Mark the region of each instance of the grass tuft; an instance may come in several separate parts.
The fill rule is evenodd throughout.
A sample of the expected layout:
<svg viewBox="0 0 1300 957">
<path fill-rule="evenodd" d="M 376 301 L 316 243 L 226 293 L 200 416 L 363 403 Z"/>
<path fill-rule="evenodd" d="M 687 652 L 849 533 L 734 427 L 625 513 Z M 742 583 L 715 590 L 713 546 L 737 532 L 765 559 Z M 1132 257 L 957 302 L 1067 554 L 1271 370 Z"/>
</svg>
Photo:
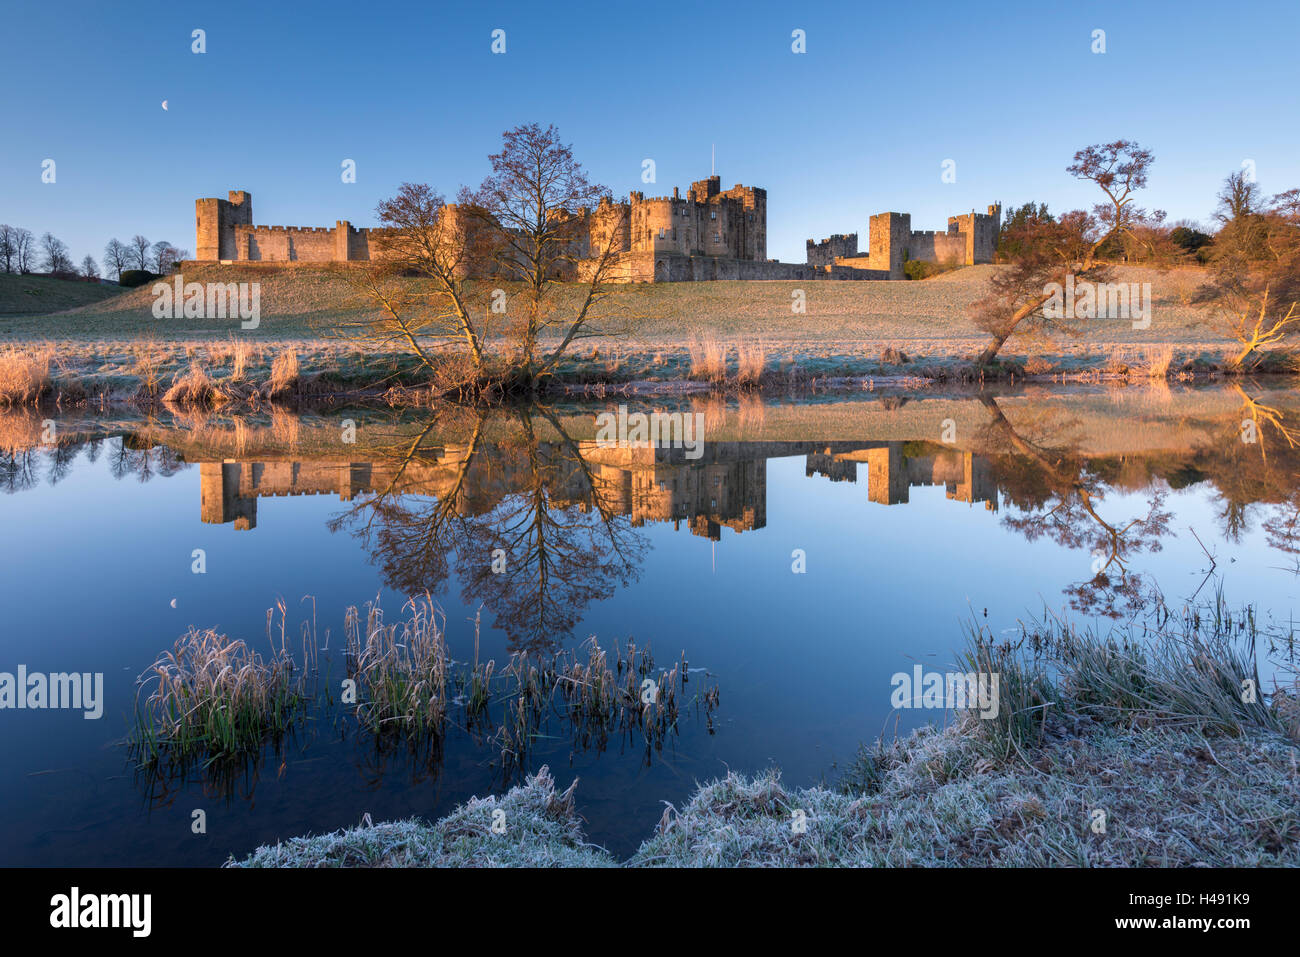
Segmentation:
<svg viewBox="0 0 1300 957">
<path fill-rule="evenodd" d="M 0 405 L 34 405 L 53 391 L 50 369 L 54 354 L 53 347 L 48 344 L 37 344 L 27 347 L 8 346 L 0 350 Z"/>
<path fill-rule="evenodd" d="M 203 756 L 212 759 L 228 758 L 258 750 L 267 740 L 283 735 L 302 714 L 308 700 L 291 656 L 281 646 L 265 659 L 245 643 L 210 629 L 191 629 L 175 643 L 174 649 L 161 655 L 141 679 L 131 744 L 144 765 L 153 765 L 165 760 L 181 764 Z"/>
</svg>

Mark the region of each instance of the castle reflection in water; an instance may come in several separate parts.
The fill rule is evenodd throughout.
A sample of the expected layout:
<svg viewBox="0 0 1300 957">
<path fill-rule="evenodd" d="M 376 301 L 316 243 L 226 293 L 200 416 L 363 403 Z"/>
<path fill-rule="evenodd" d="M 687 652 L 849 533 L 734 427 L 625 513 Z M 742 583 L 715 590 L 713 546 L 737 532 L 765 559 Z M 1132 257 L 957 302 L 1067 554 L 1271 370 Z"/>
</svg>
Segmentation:
<svg viewBox="0 0 1300 957">
<path fill-rule="evenodd" d="M 534 488 L 538 475 L 543 476 L 551 507 L 599 507 L 604 514 L 629 516 L 634 526 L 655 522 L 685 523 L 693 534 L 717 541 L 724 526 L 738 533 L 766 526 L 766 461 L 771 458 L 805 455 L 805 475 L 826 477 L 835 482 L 858 482 L 860 464 L 866 464 L 867 500 L 884 505 L 906 504 L 912 487 L 944 485 L 948 499 L 997 510 L 998 495 L 987 458 L 972 453 L 901 442 L 854 443 L 774 442 L 709 443 L 700 458 L 687 459 L 681 449 L 649 447 L 603 447 L 591 441 L 564 446 L 544 444 L 538 451 L 543 467 L 511 450 L 479 450 L 470 462 L 469 448 L 447 445 L 401 466 L 334 459 L 200 462 L 202 522 L 256 528 L 259 497 L 334 494 L 346 502 L 360 495 L 456 495 L 458 512 L 482 515 L 504 498 Z"/>
</svg>

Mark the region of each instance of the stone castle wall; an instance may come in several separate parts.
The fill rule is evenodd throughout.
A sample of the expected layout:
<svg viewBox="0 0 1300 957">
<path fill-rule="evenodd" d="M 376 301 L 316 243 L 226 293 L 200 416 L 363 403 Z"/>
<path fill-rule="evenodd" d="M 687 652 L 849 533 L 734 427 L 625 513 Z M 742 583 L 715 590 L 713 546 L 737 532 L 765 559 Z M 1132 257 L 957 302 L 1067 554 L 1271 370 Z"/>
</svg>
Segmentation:
<svg viewBox="0 0 1300 957">
<path fill-rule="evenodd" d="M 871 217 L 867 253 L 858 250 L 858 233 L 836 234 L 819 242 L 807 240 L 805 264 L 783 263 L 766 258 L 766 190 L 739 184 L 723 192 L 717 175 L 693 183 L 684 198 L 676 187 L 671 197 L 648 198 L 634 191 L 624 203 L 605 199 L 595 208 L 562 215 L 578 219 L 577 268 L 563 278 L 590 278 L 595 260 L 610 244 L 617 257 L 610 282 L 664 282 L 744 279 L 902 279 L 907 259 L 967 265 L 993 261 L 1000 224 L 1000 206 L 988 206 L 988 213 L 950 217 L 947 232 L 912 231 L 909 213 L 885 212 Z M 345 219 L 330 227 L 295 227 L 254 225 L 251 194 L 237 189 L 224 198 L 196 199 L 196 261 L 301 263 L 366 262 L 384 258 L 384 229 L 355 228 Z"/>
<path fill-rule="evenodd" d="M 829 266 L 834 264 L 837 259 L 858 259 L 858 233 L 851 234 L 836 234 L 817 243 L 810 239 L 806 241 L 806 262 L 812 266 Z"/>
</svg>

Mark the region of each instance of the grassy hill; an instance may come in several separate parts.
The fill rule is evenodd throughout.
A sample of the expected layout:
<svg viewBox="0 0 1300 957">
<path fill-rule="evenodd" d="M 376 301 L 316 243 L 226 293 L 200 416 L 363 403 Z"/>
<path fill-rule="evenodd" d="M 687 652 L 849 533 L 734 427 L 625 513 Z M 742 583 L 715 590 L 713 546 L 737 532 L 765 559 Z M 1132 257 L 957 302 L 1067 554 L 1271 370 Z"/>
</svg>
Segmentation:
<svg viewBox="0 0 1300 957">
<path fill-rule="evenodd" d="M 986 338 L 967 317 L 967 306 L 983 295 L 996 266 L 972 266 L 921 281 L 739 281 L 614 286 L 600 307 L 627 332 L 623 345 L 651 349 L 679 347 L 693 339 L 755 340 L 810 349 L 857 350 L 865 344 L 893 343 L 920 355 L 972 350 Z M 378 310 L 348 281 L 354 270 L 331 265 L 259 266 L 207 264 L 184 269 L 185 282 L 260 282 L 261 327 L 239 333 L 253 340 L 305 340 L 332 336 L 344 324 L 378 314 Z M 106 299 L 101 287 L 76 283 L 92 296 L 79 303 L 51 304 L 48 312 L 79 306 L 51 321 L 45 318 L 0 316 L 0 337 L 179 341 L 224 338 L 239 328 L 236 320 L 154 319 L 151 283 Z M 1204 276 L 1201 270 L 1183 268 L 1165 271 L 1123 267 L 1116 270 L 1119 281 L 1150 281 L 1154 303 L 1154 320 L 1145 330 L 1133 330 L 1129 322 L 1101 321 L 1088 325 L 1080 342 L 1204 344 L 1221 339 L 1207 329 L 1208 309 L 1191 301 Z M 410 279 L 413 291 L 433 290 L 428 280 Z M 806 312 L 791 309 L 797 293 L 804 297 Z M 575 285 L 557 293 L 575 297 L 582 291 Z"/>
<path fill-rule="evenodd" d="M 119 286 L 39 276 L 0 273 L 0 316 L 21 315 L 46 315 L 103 301 L 119 295 L 122 291 Z"/>
</svg>

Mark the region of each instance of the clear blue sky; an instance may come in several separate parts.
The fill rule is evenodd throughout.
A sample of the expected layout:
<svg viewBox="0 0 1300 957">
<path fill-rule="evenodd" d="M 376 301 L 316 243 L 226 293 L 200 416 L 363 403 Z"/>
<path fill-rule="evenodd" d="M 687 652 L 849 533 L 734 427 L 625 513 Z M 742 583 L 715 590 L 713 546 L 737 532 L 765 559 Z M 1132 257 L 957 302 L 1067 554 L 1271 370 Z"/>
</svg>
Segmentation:
<svg viewBox="0 0 1300 957">
<path fill-rule="evenodd" d="M 429 182 L 447 193 L 480 180 L 504 129 L 527 121 L 555 122 L 594 178 L 622 195 L 634 188 L 658 196 L 708 175 L 713 143 L 724 188 L 739 182 L 768 189 L 769 256 L 802 262 L 804 239 L 866 229 L 870 214 L 885 210 L 912 212 L 914 229 L 945 228 L 947 216 L 996 202 L 1046 201 L 1055 210 L 1091 205 L 1096 196 L 1063 172 L 1075 150 L 1089 143 L 1129 137 L 1154 150 L 1156 161 L 1144 203 L 1175 218 L 1208 219 L 1220 180 L 1250 158 L 1266 194 L 1300 186 L 1300 3 L 1296 0 L 948 3 L 516 3 L 260 2 L 119 4 L 21 1 L 4 6 L 0 53 L 8 82 L 0 156 L 0 221 L 61 236 L 76 256 L 99 255 L 107 238 L 138 233 L 194 250 L 193 200 L 241 188 L 253 192 L 255 222 L 286 225 L 372 224 L 375 205 L 405 180 Z M 191 54 L 191 30 L 206 30 L 207 53 Z M 657 184 L 640 183 L 644 158 L 657 161 Z M 357 161 L 357 183 L 340 182 L 342 160 Z M 506 30 L 506 54 L 489 50 L 494 28 Z M 1107 53 L 1091 53 L 1093 29 L 1105 29 Z M 57 162 L 57 183 L 40 182 L 45 158 Z M 807 53 L 790 52 L 795 28 L 806 30 Z M 956 183 L 940 182 L 945 159 L 956 162 Z"/>
</svg>

